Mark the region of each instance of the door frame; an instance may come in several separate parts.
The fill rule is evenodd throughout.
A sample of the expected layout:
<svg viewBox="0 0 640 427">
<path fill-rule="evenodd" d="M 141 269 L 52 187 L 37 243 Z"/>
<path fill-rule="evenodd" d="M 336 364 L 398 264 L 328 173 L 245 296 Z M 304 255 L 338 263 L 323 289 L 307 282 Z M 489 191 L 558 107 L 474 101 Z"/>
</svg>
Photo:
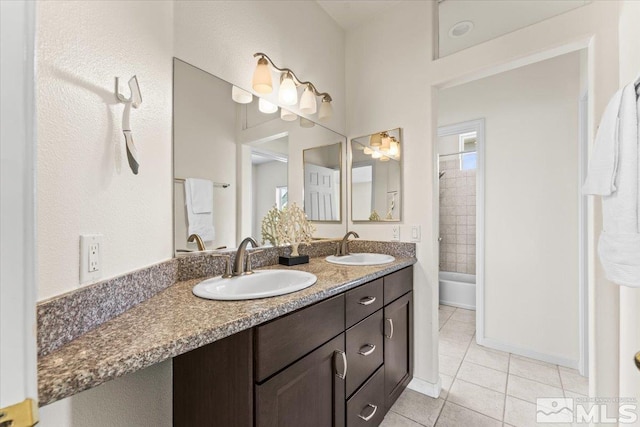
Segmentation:
<svg viewBox="0 0 640 427">
<path fill-rule="evenodd" d="M 476 338 L 478 343 L 482 345 L 484 341 L 484 278 L 485 270 L 484 266 L 485 258 L 484 248 L 485 234 L 485 223 L 484 219 L 485 201 L 485 122 L 484 118 L 447 125 L 437 127 L 437 138 L 441 137 L 461 134 L 475 131 L 477 135 L 476 150 L 477 155 L 476 176 Z M 437 144 L 434 144 L 436 152 L 434 159 L 435 164 L 433 169 L 439 171 L 439 156 L 437 152 Z M 436 187 L 435 194 L 439 194 L 439 180 L 435 181 Z M 438 199 L 437 210 L 437 218 L 439 218 L 439 201 Z M 438 219 L 437 235 L 439 235 L 440 224 Z M 439 251 L 437 252 L 438 261 L 437 265 L 439 265 Z"/>
</svg>

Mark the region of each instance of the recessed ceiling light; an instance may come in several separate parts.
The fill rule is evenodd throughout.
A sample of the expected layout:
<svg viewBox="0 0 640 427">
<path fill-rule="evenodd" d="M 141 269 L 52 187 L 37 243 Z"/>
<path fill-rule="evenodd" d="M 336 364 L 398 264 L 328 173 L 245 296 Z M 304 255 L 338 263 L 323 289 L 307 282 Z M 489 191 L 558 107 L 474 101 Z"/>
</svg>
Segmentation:
<svg viewBox="0 0 640 427">
<path fill-rule="evenodd" d="M 470 32 L 474 27 L 473 21 L 462 21 L 457 23 L 451 27 L 448 33 L 450 37 L 454 38 L 458 38 L 463 36 Z"/>
</svg>

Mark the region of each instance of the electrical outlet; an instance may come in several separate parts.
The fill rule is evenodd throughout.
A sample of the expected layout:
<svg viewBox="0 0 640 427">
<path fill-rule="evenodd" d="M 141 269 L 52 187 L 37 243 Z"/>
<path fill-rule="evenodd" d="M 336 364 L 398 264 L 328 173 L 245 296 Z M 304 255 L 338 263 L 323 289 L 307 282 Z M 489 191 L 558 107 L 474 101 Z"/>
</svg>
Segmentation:
<svg viewBox="0 0 640 427">
<path fill-rule="evenodd" d="M 94 234 L 90 235 L 80 235 L 80 283 L 94 282 L 102 277 L 101 266 L 101 255 L 103 248 L 102 242 L 103 240 L 103 236 L 99 234 Z"/>
<path fill-rule="evenodd" d="M 399 241 L 400 239 L 400 226 L 398 225 L 394 225 L 392 228 L 392 241 Z"/>
<path fill-rule="evenodd" d="M 415 226 L 411 226 L 411 241 L 414 242 L 420 242 L 421 238 L 421 227 L 418 225 L 413 225 Z"/>
</svg>

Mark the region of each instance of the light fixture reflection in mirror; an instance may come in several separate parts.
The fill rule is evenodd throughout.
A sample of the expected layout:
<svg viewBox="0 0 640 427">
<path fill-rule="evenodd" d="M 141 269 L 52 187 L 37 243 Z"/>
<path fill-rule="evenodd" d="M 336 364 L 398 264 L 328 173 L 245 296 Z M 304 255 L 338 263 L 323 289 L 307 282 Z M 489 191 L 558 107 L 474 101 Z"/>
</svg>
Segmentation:
<svg viewBox="0 0 640 427">
<path fill-rule="evenodd" d="M 351 191 L 352 221 L 357 222 L 361 221 L 372 222 L 392 222 L 401 220 L 402 171 L 401 164 L 401 129 L 400 128 L 351 139 Z"/>
</svg>

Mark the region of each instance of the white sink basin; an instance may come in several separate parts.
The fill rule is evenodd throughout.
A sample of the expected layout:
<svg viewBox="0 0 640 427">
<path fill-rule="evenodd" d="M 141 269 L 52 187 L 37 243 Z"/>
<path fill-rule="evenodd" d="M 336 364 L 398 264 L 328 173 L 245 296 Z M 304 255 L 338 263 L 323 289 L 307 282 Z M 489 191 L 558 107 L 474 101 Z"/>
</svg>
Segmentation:
<svg viewBox="0 0 640 427">
<path fill-rule="evenodd" d="M 336 264 L 357 266 L 378 265 L 390 263 L 396 260 L 394 257 L 390 255 L 374 253 L 353 253 L 348 255 L 337 257 L 339 256 L 327 256 L 326 261 Z"/>
<path fill-rule="evenodd" d="M 301 271 L 273 269 L 257 271 L 249 275 L 230 278 L 215 277 L 199 283 L 193 288 L 193 292 L 196 296 L 207 299 L 220 300 L 241 300 L 271 297 L 295 292 L 306 288 L 316 283 L 317 277 L 313 274 Z"/>
</svg>

